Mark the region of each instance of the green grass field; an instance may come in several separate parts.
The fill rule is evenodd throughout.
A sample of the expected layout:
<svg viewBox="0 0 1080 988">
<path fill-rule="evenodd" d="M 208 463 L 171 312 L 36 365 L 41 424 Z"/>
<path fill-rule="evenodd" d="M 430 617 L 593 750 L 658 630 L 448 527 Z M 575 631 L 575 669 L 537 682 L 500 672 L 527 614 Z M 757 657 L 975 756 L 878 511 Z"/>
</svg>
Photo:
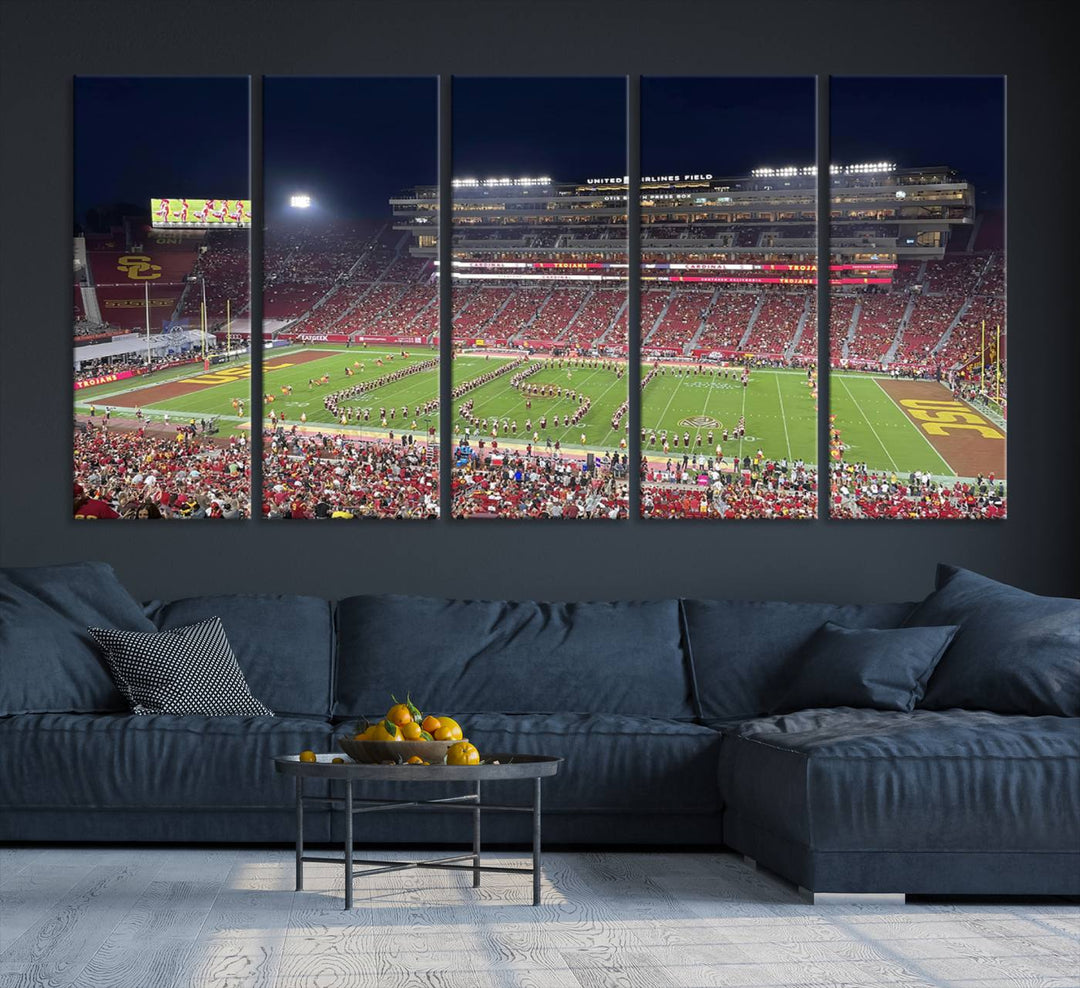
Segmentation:
<svg viewBox="0 0 1080 988">
<path fill-rule="evenodd" d="M 692 450 L 708 454 L 707 433 L 711 428 L 726 457 L 752 455 L 759 447 L 769 457 L 817 463 L 816 412 L 804 370 L 755 369 L 745 390 L 736 376 L 681 374 L 668 367 L 644 389 L 641 418 L 647 430 L 690 433 Z M 249 367 L 244 361 L 216 366 L 211 370 L 234 380 L 168 399 L 141 404 L 145 413 L 160 417 L 165 411 L 176 421 L 218 415 L 222 433 L 250 428 L 251 417 L 271 408 L 295 424 L 304 412 L 309 426 L 338 424 L 322 404 L 326 394 L 436 356 L 429 348 L 417 348 L 405 362 L 394 348 L 364 349 L 323 344 L 267 351 L 266 364 L 290 363 L 290 357 L 306 361 L 264 370 L 264 390 L 276 396 L 272 407 L 250 398 Z M 463 436 L 466 422 L 458 413 L 462 401 L 473 400 L 473 413 L 481 418 L 518 421 L 517 435 L 500 431 L 501 440 L 529 441 L 524 422 L 531 417 L 542 444 L 549 438 L 569 449 L 584 447 L 601 452 L 616 448 L 624 431 L 611 429 L 612 414 L 627 397 L 628 381 L 609 365 L 595 368 L 551 364 L 528 378 L 530 384 L 555 384 L 591 396 L 593 405 L 582 421 L 569 427 L 553 426 L 554 416 L 573 412 L 578 402 L 567 399 L 532 397 L 532 409 L 525 409 L 525 395 L 510 385 L 511 373 L 499 377 L 453 402 L 456 435 Z M 946 478 L 955 473 L 871 375 L 834 372 L 831 378 L 831 408 L 849 451 L 848 460 L 865 461 L 872 470 L 925 471 Z M 350 429 L 379 432 L 378 408 L 398 409 L 390 428 L 398 432 L 411 427 L 414 407 L 438 396 L 438 368 L 432 368 L 341 403 L 350 407 L 373 409 L 369 422 L 351 423 Z M 456 386 L 504 364 L 510 358 L 468 353 L 454 358 L 453 379 Z M 76 411 L 86 411 L 92 402 L 99 408 L 133 388 L 126 380 L 75 392 Z M 201 368 L 191 365 L 136 379 L 139 388 L 200 376 Z M 722 428 L 733 429 L 740 416 L 746 416 L 746 438 L 722 443 Z M 247 401 L 245 418 L 236 417 L 231 400 L 242 397 Z M 330 383 L 309 390 L 308 380 L 329 373 Z M 439 423 L 436 415 L 417 421 L 419 431 Z M 343 372 L 356 361 L 364 362 L 351 378 Z M 645 453 L 654 459 L 662 453 L 645 443 Z M 280 393 L 285 384 L 293 387 L 291 398 Z M 548 417 L 548 429 L 539 429 L 540 416 Z M 133 409 L 120 409 L 117 415 L 132 415 Z M 408 419 L 400 410 L 409 405 Z M 681 444 L 672 454 L 685 452 Z"/>
<path fill-rule="evenodd" d="M 652 380 L 643 393 L 642 421 L 648 429 L 691 436 L 692 449 L 710 454 L 706 436 L 712 428 L 715 443 L 720 443 L 723 426 L 732 430 L 742 414 L 746 416 L 747 436 L 742 442 L 731 440 L 724 455 L 762 450 L 769 456 L 816 462 L 816 414 L 804 372 L 755 370 L 746 390 L 734 376 L 726 378 L 708 373 L 679 375 L 670 366 Z M 455 424 L 463 435 L 466 422 L 457 414 L 462 401 L 474 400 L 473 413 L 480 418 L 518 420 L 518 440 L 531 438 L 524 429 L 525 420 L 531 418 L 542 442 L 558 440 L 565 448 L 581 447 L 581 434 L 585 433 L 585 448 L 597 450 L 615 449 L 624 433 L 625 418 L 617 431 L 611 428 L 612 415 L 628 396 L 626 376 L 618 377 L 610 367 L 586 368 L 550 366 L 527 378 L 530 384 L 556 384 L 592 397 L 590 412 L 578 424 L 566 427 L 552 425 L 553 416 L 574 412 L 578 402 L 567 398 L 532 398 L 532 409 L 525 408 L 525 396 L 509 384 L 509 374 L 471 392 L 455 404 Z M 454 385 L 466 382 L 472 371 L 461 366 L 459 357 L 454 369 Z M 537 424 L 542 414 L 548 417 L 548 428 L 542 431 Z M 696 445 L 697 436 L 702 435 L 702 447 Z"/>
<path fill-rule="evenodd" d="M 830 379 L 830 409 L 847 449 L 846 460 L 864 462 L 874 471 L 893 471 L 905 475 L 915 470 L 929 472 L 938 477 L 953 477 L 955 472 L 871 375 L 833 372 Z"/>
</svg>

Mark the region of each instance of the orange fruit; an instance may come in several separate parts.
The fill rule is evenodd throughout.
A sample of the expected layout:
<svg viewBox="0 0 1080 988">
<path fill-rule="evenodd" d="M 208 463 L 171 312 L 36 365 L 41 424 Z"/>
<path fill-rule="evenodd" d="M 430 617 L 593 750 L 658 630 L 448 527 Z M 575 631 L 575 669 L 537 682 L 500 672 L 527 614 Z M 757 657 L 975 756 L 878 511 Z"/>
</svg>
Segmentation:
<svg viewBox="0 0 1080 988">
<path fill-rule="evenodd" d="M 480 756 L 476 747 L 466 741 L 459 741 L 447 750 L 446 765 L 480 765 Z"/>
<path fill-rule="evenodd" d="M 421 740 L 422 726 L 414 721 L 410 722 L 400 726 L 399 730 L 405 740 Z"/>
<path fill-rule="evenodd" d="M 418 755 L 414 755 L 407 760 L 406 764 L 416 764 L 420 765 L 425 764 L 422 759 Z"/>
<path fill-rule="evenodd" d="M 313 763 L 317 762 L 317 756 L 312 750 L 304 750 L 299 755 L 299 761 L 306 763 Z"/>
<path fill-rule="evenodd" d="M 394 724 L 388 721 L 384 720 L 375 725 L 370 736 L 364 740 L 387 741 L 399 741 L 403 740 L 401 730 Z"/>
<path fill-rule="evenodd" d="M 428 715 L 422 722 L 422 729 L 434 736 L 435 732 L 442 726 L 440 719 L 432 715 Z"/>
<path fill-rule="evenodd" d="M 432 733 L 435 740 L 446 740 L 461 741 L 464 737 L 462 729 L 456 721 L 449 717 L 442 715 L 439 719 L 440 725 L 438 729 Z"/>
<path fill-rule="evenodd" d="M 388 710 L 385 719 L 400 727 L 412 722 L 413 718 L 408 706 L 403 703 L 397 703 Z"/>
<path fill-rule="evenodd" d="M 332 764 L 344 764 L 344 759 L 340 757 L 335 757 L 331 759 Z"/>
</svg>

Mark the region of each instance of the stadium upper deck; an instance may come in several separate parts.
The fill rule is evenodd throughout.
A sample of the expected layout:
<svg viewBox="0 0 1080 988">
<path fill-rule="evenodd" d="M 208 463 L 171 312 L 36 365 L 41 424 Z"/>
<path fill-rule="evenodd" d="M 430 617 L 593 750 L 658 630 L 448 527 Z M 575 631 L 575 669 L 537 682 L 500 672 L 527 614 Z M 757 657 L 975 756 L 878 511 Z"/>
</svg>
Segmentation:
<svg viewBox="0 0 1080 988">
<path fill-rule="evenodd" d="M 703 253 L 733 255 L 745 260 L 815 252 L 816 167 L 812 166 L 760 167 L 747 176 L 721 177 L 708 174 L 644 176 L 640 187 L 643 239 L 649 255 Z M 454 252 L 460 258 L 528 252 L 529 256 L 554 259 L 625 252 L 627 179 L 619 176 L 587 178 L 584 182 L 559 182 L 547 177 L 525 178 L 457 179 L 453 181 Z M 900 168 L 887 162 L 833 166 L 829 246 L 835 259 L 864 261 L 869 252 L 894 260 L 939 259 L 958 232 L 965 245 L 975 226 L 974 187 L 945 166 Z M 434 257 L 439 206 L 436 186 L 417 186 L 390 200 L 396 229 L 412 235 L 411 251 L 415 256 Z"/>
</svg>

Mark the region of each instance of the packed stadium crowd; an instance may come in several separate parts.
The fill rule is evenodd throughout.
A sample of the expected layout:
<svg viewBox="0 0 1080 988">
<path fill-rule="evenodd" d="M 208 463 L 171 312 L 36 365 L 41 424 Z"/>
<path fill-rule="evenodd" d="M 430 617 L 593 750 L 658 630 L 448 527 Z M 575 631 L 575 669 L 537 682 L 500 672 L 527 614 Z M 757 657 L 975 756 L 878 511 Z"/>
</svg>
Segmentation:
<svg viewBox="0 0 1080 988">
<path fill-rule="evenodd" d="M 199 434 L 195 425 L 187 424 L 167 433 L 148 433 L 143 426 L 131 431 L 110 427 L 106 418 L 99 426 L 89 423 L 77 423 L 74 436 L 74 516 L 78 518 L 229 519 L 248 517 L 250 504 L 247 442 L 243 437 L 235 437 L 224 443 Z"/>
<path fill-rule="evenodd" d="M 831 517 L 854 519 L 879 518 L 908 519 L 992 519 L 1006 517 L 1007 501 L 1004 483 L 991 474 L 970 480 L 939 481 L 927 473 L 913 472 L 904 478 L 892 473 L 868 470 L 865 464 L 841 462 L 832 463 L 831 482 Z"/>
<path fill-rule="evenodd" d="M 626 454 L 596 457 L 591 470 L 588 461 L 549 451 L 501 452 L 494 442 L 488 450 L 482 443 L 475 447 L 461 443 L 455 450 L 452 477 L 453 516 L 458 517 L 542 518 L 581 519 L 587 518 L 610 519 L 626 518 L 628 509 L 626 478 L 628 461 Z"/>
<path fill-rule="evenodd" d="M 396 518 L 425 519 L 439 516 L 438 478 L 438 445 L 407 434 L 394 441 L 371 441 L 329 434 L 301 435 L 294 428 L 290 431 L 279 429 L 264 434 L 263 513 L 267 518 L 316 519 Z"/>
<path fill-rule="evenodd" d="M 756 455 L 734 460 L 730 468 L 720 456 L 684 454 L 681 460 L 668 458 L 663 465 L 653 464 L 643 454 L 641 504 L 642 516 L 649 518 L 811 518 L 817 515 L 817 485 L 815 468 L 807 466 L 803 461 L 770 460 L 759 450 Z"/>
</svg>

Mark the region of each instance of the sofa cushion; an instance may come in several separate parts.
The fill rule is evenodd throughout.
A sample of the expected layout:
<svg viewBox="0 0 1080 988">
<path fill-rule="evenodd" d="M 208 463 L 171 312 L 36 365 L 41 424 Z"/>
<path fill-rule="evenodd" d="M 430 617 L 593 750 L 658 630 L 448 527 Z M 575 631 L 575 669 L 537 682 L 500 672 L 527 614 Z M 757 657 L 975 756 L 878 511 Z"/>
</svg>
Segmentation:
<svg viewBox="0 0 1080 988">
<path fill-rule="evenodd" d="M 0 569 L 0 716 L 32 712 L 93 712 L 126 711 L 128 706 L 107 672 L 98 649 L 86 629 L 91 626 L 150 632 L 155 628 L 107 564 L 81 563 L 72 565 Z"/>
<path fill-rule="evenodd" d="M 693 717 L 687 667 L 681 647 L 677 602 L 554 603 L 458 600 L 405 596 L 355 596 L 339 604 L 340 640 L 336 716 L 379 716 L 389 707 L 391 692 L 404 701 L 407 690 L 425 712 L 467 715 L 478 712 L 522 713 L 591 712 L 676 718 Z"/>
<path fill-rule="evenodd" d="M 725 733 L 719 760 L 721 798 L 741 821 L 788 841 L 821 851 L 1076 851 L 1080 846 L 1080 721 L 1065 718 L 1006 716 L 988 712 L 952 711 L 885 712 L 843 709 L 807 711 L 749 721 Z"/>
<path fill-rule="evenodd" d="M 334 645 L 333 615 L 330 603 L 321 598 L 293 595 L 246 595 L 233 594 L 192 597 L 166 603 L 151 603 L 146 609 L 159 629 L 166 630 L 194 624 L 215 616 L 220 618 L 231 646 L 252 693 L 278 714 L 326 717 L 330 715 Z"/>
<path fill-rule="evenodd" d="M 21 808 L 156 808 L 164 813 L 170 808 L 238 807 L 281 806 L 294 801 L 294 787 L 274 770 L 272 756 L 297 753 L 305 749 L 329 751 L 331 729 L 324 720 L 277 717 L 205 717 L 56 714 L 38 714 L 0 719 L 0 747 L 6 754 L 0 765 L 0 803 Z"/>
<path fill-rule="evenodd" d="M 829 621 L 822 626 L 798 654 L 784 693 L 773 712 L 782 713 L 805 709 L 843 706 L 884 710 L 911 711 L 922 696 L 932 672 L 957 631 L 957 626 L 886 629 L 848 629 Z"/>
<path fill-rule="evenodd" d="M 921 707 L 936 710 L 952 708 L 980 709 L 1010 714 L 1080 716 L 1080 599 L 1041 597 L 957 567 L 938 565 L 937 589 L 915 608 L 904 623 L 909 626 L 958 624 L 961 628 L 930 679 Z"/>
<path fill-rule="evenodd" d="M 689 814 L 719 812 L 716 767 L 721 737 L 717 731 L 685 721 L 620 715 L 561 713 L 516 715 L 489 714 L 462 719 L 463 731 L 484 757 L 497 752 L 564 757 L 565 761 L 557 775 L 543 782 L 544 811 L 577 813 L 618 812 L 676 817 Z M 531 796 L 530 783 L 506 782 L 486 790 L 491 801 L 527 804 Z M 364 784 L 364 796 L 403 798 L 418 794 L 413 786 Z M 665 843 L 664 833 L 655 834 L 655 843 Z"/>
<path fill-rule="evenodd" d="M 827 620 L 848 628 L 896 628 L 915 604 L 909 603 L 846 605 L 831 604 L 687 599 L 683 601 L 688 643 L 702 718 L 709 724 L 731 723 L 762 716 L 775 708 L 787 684 L 788 674 L 799 651 Z"/>
</svg>

